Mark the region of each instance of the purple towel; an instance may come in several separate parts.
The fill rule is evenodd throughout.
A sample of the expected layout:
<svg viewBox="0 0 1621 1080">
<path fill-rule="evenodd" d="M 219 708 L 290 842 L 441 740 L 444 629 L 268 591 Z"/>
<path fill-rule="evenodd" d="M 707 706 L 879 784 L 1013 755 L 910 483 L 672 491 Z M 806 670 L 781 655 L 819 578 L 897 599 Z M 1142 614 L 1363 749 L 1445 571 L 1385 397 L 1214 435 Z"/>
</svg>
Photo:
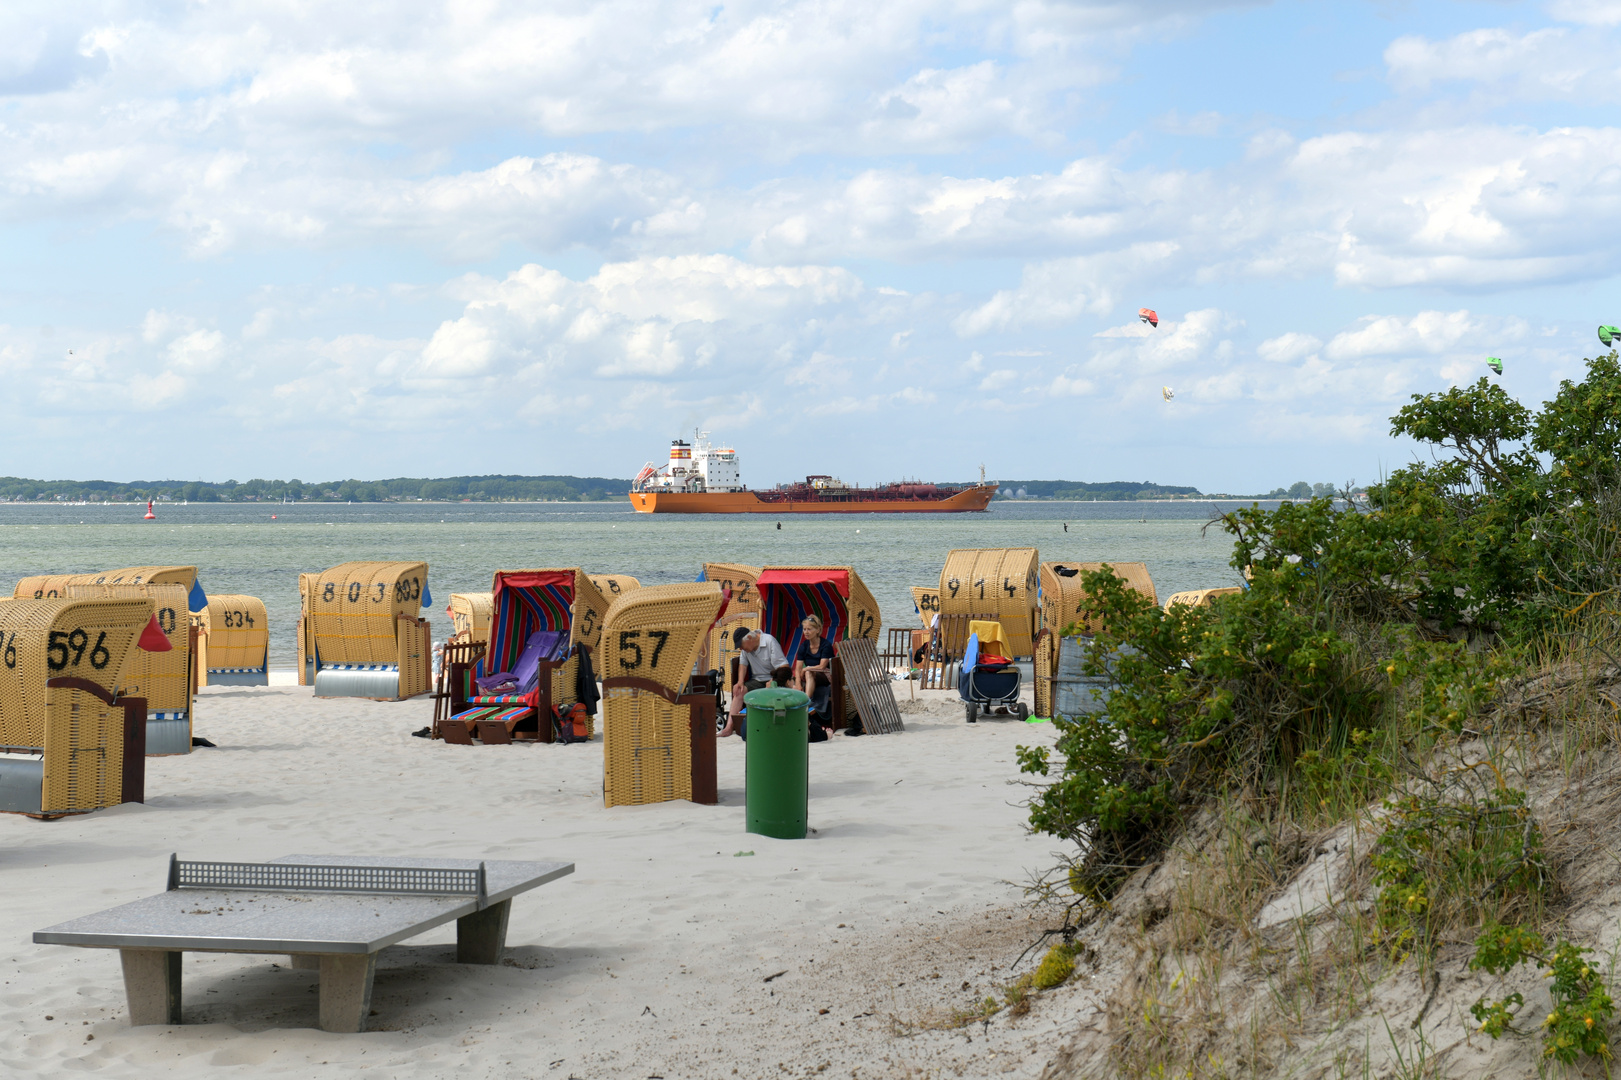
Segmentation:
<svg viewBox="0 0 1621 1080">
<path fill-rule="evenodd" d="M 538 685 L 539 664 L 542 660 L 557 661 L 568 654 L 567 633 L 555 630 L 542 630 L 531 635 L 512 672 L 499 672 L 476 680 L 480 688 L 485 691 L 501 690 L 526 695 Z"/>
</svg>

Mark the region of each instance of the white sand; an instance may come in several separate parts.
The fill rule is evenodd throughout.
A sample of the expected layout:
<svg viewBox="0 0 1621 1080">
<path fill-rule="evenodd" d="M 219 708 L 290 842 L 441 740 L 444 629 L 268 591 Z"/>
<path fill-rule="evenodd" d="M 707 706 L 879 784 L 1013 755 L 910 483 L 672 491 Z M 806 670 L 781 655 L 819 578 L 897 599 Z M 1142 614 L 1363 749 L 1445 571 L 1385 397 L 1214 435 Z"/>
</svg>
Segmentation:
<svg viewBox="0 0 1621 1080">
<path fill-rule="evenodd" d="M 430 702 L 315 701 L 305 687 L 207 688 L 199 695 L 197 732 L 220 744 L 185 757 L 148 760 L 147 803 L 48 823 L 0 814 L 0 905 L 6 934 L 0 984 L 0 1076 L 94 1070 L 102 1076 L 325 1076 L 676 1077 L 1038 1075 L 1064 1016 L 1033 1013 L 964 1029 L 919 1031 L 914 1026 L 973 1003 L 1013 976 L 1008 966 L 1041 927 L 1025 915 L 1016 883 L 1047 860 L 1051 841 L 1023 833 L 1014 746 L 1050 740 L 1053 727 L 998 719 L 967 726 L 952 694 L 907 714 L 908 732 L 812 745 L 811 839 L 784 842 L 744 833 L 742 744 L 733 737 L 718 746 L 721 805 L 666 804 L 605 810 L 601 803 L 602 745 L 457 747 L 408 736 L 431 718 Z M 187 858 L 262 860 L 295 853 L 570 859 L 576 874 L 515 899 L 505 960 L 496 968 L 453 964 L 453 924 L 382 953 L 369 1032 L 344 1036 L 316 1030 L 316 976 L 274 956 L 186 953 L 183 1027 L 129 1027 L 116 952 L 32 944 L 32 930 L 161 891 L 170 851 Z"/>
</svg>

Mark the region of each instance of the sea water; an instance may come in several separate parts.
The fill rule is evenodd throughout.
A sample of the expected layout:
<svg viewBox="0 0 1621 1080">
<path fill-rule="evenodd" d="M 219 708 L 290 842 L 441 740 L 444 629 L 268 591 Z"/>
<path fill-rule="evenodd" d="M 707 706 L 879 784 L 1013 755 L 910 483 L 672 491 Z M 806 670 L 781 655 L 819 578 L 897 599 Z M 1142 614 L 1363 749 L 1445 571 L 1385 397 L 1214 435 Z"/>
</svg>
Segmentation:
<svg viewBox="0 0 1621 1080">
<path fill-rule="evenodd" d="M 704 561 L 759 565 L 852 565 L 877 598 L 885 626 L 919 626 L 909 588 L 936 585 L 946 554 L 952 548 L 1036 547 L 1042 561 L 1138 561 L 1146 563 L 1162 601 L 1175 591 L 1239 584 L 1239 575 L 1228 565 L 1233 542 L 1219 527 L 1204 527 L 1216 513 L 1248 503 L 1000 501 L 985 512 L 960 514 L 650 515 L 633 513 L 628 503 L 237 503 L 159 504 L 155 521 L 144 521 L 145 504 L 53 505 L 0 503 L 0 539 L 5 555 L 0 594 L 9 596 L 17 579 L 32 574 L 93 572 L 140 565 L 196 565 L 205 591 L 262 598 L 271 624 L 271 668 L 288 671 L 296 667 L 297 575 L 353 560 L 426 560 L 433 605 L 425 612 L 437 641 L 451 633 L 446 607 L 453 592 L 488 592 L 494 570 L 578 566 L 589 572 L 632 575 L 646 585 L 694 581 Z"/>
</svg>

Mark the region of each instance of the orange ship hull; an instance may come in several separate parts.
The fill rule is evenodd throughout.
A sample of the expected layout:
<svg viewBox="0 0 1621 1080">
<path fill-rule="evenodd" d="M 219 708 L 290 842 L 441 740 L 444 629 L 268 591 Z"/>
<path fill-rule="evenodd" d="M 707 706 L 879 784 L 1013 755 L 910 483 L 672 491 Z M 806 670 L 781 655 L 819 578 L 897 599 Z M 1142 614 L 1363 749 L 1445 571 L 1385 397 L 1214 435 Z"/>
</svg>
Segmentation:
<svg viewBox="0 0 1621 1080">
<path fill-rule="evenodd" d="M 635 511 L 643 513 L 727 514 L 749 513 L 768 514 L 831 513 L 953 513 L 983 511 L 987 508 L 997 488 L 997 484 L 985 484 L 965 489 L 942 499 L 905 498 L 893 499 L 830 498 L 813 500 L 793 500 L 771 501 L 759 498 L 755 492 L 705 493 L 631 492 L 629 498 Z"/>
</svg>

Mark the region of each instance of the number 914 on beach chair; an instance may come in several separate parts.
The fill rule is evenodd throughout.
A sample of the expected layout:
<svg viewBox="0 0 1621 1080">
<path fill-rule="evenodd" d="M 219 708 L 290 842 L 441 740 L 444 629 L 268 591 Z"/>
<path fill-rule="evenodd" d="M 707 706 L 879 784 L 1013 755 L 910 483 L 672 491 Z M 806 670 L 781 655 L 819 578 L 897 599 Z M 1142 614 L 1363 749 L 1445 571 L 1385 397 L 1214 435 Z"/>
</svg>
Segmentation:
<svg viewBox="0 0 1621 1080">
<path fill-rule="evenodd" d="M 121 680 L 147 648 L 161 651 L 167 640 L 154 626 L 154 602 L 144 598 L 14 600 L 0 605 L 0 810 L 47 819 L 144 799 L 144 755 L 147 703 L 139 697 L 116 698 Z"/>
<path fill-rule="evenodd" d="M 300 684 L 313 686 L 316 697 L 361 697 L 382 700 L 403 700 L 431 690 L 431 640 L 427 622 L 417 616 L 431 603 L 425 562 L 349 562 L 318 573 L 300 574 L 301 612 L 298 636 Z"/>
<path fill-rule="evenodd" d="M 466 703 L 470 706 L 438 724 L 437 734 L 447 742 L 469 744 L 475 735 L 486 744 L 510 743 L 515 740 L 555 742 L 559 732 L 558 706 L 584 705 L 583 731 L 563 731 L 565 739 L 593 737 L 596 691 L 591 656 L 600 641 L 607 602 L 588 576 L 578 568 L 496 571 L 493 580 L 488 648 L 474 673 L 478 689 Z"/>
</svg>

